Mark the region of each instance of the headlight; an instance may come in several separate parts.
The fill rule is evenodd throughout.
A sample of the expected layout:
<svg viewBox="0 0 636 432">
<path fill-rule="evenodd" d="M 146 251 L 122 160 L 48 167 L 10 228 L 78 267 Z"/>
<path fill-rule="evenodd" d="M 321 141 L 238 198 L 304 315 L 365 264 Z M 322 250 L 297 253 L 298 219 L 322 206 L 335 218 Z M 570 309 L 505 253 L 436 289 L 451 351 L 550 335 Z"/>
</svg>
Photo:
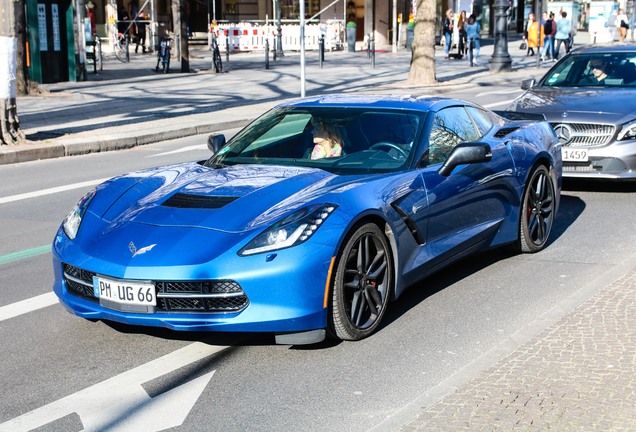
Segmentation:
<svg viewBox="0 0 636 432">
<path fill-rule="evenodd" d="M 73 240 L 76 236 L 82 221 L 82 219 L 91 201 L 97 192 L 93 190 L 80 199 L 63 221 L 63 227 L 64 231 L 69 238 L 69 239 Z"/>
<path fill-rule="evenodd" d="M 336 209 L 337 206 L 330 204 L 307 207 L 297 211 L 288 216 L 260 234 L 247 244 L 244 248 L 239 251 L 239 255 L 246 256 L 290 247 L 303 243 L 311 237 L 324 222 L 329 215 Z"/>
<path fill-rule="evenodd" d="M 632 140 L 636 139 L 636 122 L 632 122 L 625 125 L 623 127 L 617 138 L 618 141 L 625 140 Z"/>
</svg>

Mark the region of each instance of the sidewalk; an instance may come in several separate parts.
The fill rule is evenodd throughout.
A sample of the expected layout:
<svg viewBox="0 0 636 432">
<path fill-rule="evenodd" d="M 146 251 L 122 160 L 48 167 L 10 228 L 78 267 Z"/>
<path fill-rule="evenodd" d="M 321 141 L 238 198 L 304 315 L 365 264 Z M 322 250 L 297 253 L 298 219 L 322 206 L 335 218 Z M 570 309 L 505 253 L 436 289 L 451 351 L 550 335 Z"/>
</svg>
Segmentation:
<svg viewBox="0 0 636 432">
<path fill-rule="evenodd" d="M 180 73 L 180 62 L 173 58 L 170 74 L 155 73 L 156 57 L 152 54 L 131 54 L 131 63 L 122 63 L 113 57 L 106 59 L 103 70 L 94 75 L 90 67 L 87 81 L 40 85 L 44 92 L 40 95 L 19 96 L 17 102 L 21 125 L 28 139 L 28 144 L 16 146 L 0 146 L 0 164 L 4 164 L 132 147 L 158 141 L 243 126 L 282 100 L 300 96 L 300 57 L 298 53 L 288 53 L 277 61 L 270 60 L 270 69 L 265 69 L 265 53 L 242 53 L 230 55 L 230 62 L 223 53 L 224 73 L 216 74 L 212 72 L 210 52 L 203 47 L 193 46 L 190 51 L 190 73 Z M 436 75 L 440 85 L 425 87 L 414 87 L 407 84 L 411 52 L 403 49 L 394 55 L 391 51 L 376 52 L 374 68 L 366 52 L 326 52 L 323 68 L 319 67 L 317 51 L 306 52 L 306 96 L 342 92 L 408 94 L 434 94 L 447 93 L 462 86 L 485 86 L 504 81 L 518 83 L 525 77 L 542 75 L 550 64 L 536 68 L 536 57 L 526 57 L 515 36 L 510 36 L 509 48 L 513 71 L 499 74 L 489 72 L 488 63 L 493 51 L 493 39 L 483 39 L 478 66 L 470 67 L 468 60 L 445 60 L 443 47 L 436 47 Z"/>
<path fill-rule="evenodd" d="M 576 432 L 621 431 L 636 431 L 636 271 L 631 260 L 629 265 L 633 267 L 626 274 L 607 286 L 601 285 L 595 294 L 573 310 L 468 382 L 460 376 L 451 377 L 437 391 L 447 394 L 434 400 L 425 394 L 418 402 L 416 418 L 391 424 L 386 430 L 406 432 L 443 431 L 568 431 Z"/>
</svg>

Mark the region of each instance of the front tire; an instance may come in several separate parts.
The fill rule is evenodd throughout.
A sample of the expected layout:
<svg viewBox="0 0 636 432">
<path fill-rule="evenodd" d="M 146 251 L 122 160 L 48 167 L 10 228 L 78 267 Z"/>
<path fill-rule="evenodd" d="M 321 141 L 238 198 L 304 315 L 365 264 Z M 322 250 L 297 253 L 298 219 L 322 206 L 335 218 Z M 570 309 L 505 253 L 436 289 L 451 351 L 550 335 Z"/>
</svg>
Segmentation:
<svg viewBox="0 0 636 432">
<path fill-rule="evenodd" d="M 392 258 L 388 241 L 378 226 L 372 223 L 368 223 L 358 228 L 348 239 L 338 259 L 332 294 L 329 321 L 329 329 L 331 334 L 342 340 L 360 340 L 372 334 L 379 326 L 387 307 L 389 297 L 394 287 Z"/>
<path fill-rule="evenodd" d="M 547 168 L 542 165 L 538 165 L 534 170 L 531 175 L 524 191 L 521 212 L 519 232 L 519 243 L 518 247 L 521 252 L 528 253 L 534 253 L 543 249 L 547 243 L 554 222 L 555 210 L 555 191 L 554 186 Z"/>
</svg>

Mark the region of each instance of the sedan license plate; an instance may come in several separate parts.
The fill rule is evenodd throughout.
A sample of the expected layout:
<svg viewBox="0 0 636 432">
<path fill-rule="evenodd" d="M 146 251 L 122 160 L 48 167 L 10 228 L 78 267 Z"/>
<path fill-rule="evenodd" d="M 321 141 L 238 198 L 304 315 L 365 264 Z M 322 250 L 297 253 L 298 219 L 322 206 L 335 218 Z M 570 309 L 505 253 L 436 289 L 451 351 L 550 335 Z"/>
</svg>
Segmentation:
<svg viewBox="0 0 636 432">
<path fill-rule="evenodd" d="M 122 280 L 118 280 L 110 279 L 99 276 L 95 276 L 93 280 L 94 296 L 101 299 L 109 300 L 115 303 L 133 305 L 156 306 L 156 297 L 154 284 L 145 282 Z"/>
<path fill-rule="evenodd" d="M 562 147 L 562 160 L 565 162 L 588 162 L 588 149 L 577 149 Z"/>
</svg>

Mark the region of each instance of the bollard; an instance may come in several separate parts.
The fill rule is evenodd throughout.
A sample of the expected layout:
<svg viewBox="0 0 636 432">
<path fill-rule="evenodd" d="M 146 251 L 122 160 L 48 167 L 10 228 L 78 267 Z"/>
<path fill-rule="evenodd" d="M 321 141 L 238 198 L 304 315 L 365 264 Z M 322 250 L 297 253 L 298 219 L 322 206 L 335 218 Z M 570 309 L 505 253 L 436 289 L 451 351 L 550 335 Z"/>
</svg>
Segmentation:
<svg viewBox="0 0 636 432">
<path fill-rule="evenodd" d="M 273 50 L 272 54 L 274 62 L 275 61 L 277 61 L 277 54 L 276 43 L 276 39 L 274 39 L 273 46 Z"/>
<path fill-rule="evenodd" d="M 319 65 L 321 69 L 323 68 L 324 56 L 324 35 L 320 35 L 322 36 L 319 39 Z"/>
<path fill-rule="evenodd" d="M 229 62 L 229 57 L 230 51 L 229 38 L 230 37 L 226 36 L 226 62 L 230 63 Z"/>
<path fill-rule="evenodd" d="M 367 36 L 367 51 L 368 59 L 372 58 L 371 57 L 371 34 L 370 32 Z"/>
<path fill-rule="evenodd" d="M 265 41 L 265 69 L 269 69 L 269 41 L 267 38 Z"/>
<path fill-rule="evenodd" d="M 129 39 L 130 41 L 129 35 L 126 35 L 125 38 L 125 53 L 126 63 L 129 63 L 130 61 L 129 48 Z"/>
</svg>

